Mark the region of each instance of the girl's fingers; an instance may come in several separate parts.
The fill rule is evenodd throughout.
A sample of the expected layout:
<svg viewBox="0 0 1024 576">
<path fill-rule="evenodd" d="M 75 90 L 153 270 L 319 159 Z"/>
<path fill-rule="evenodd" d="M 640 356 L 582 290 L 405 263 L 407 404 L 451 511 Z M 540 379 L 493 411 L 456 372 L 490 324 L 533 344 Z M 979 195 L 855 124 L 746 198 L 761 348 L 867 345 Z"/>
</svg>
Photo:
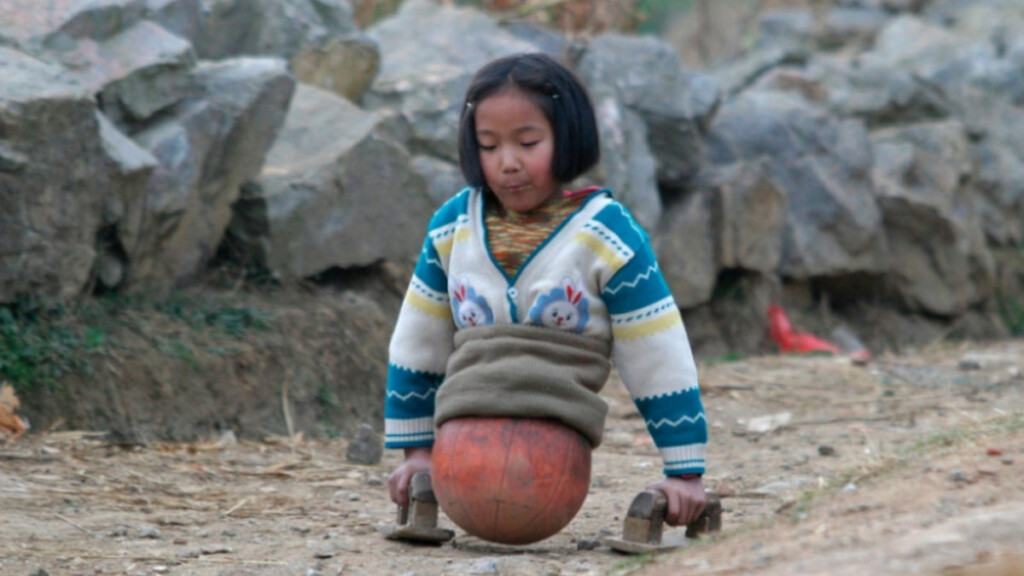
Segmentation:
<svg viewBox="0 0 1024 576">
<path fill-rule="evenodd" d="M 408 504 L 408 475 L 400 472 L 394 472 L 389 478 L 389 490 L 392 501 L 398 505 L 405 506 Z"/>
<path fill-rule="evenodd" d="M 669 525 L 677 525 L 681 510 L 681 503 L 678 497 L 672 493 L 667 496 L 667 507 L 666 520 Z"/>
</svg>

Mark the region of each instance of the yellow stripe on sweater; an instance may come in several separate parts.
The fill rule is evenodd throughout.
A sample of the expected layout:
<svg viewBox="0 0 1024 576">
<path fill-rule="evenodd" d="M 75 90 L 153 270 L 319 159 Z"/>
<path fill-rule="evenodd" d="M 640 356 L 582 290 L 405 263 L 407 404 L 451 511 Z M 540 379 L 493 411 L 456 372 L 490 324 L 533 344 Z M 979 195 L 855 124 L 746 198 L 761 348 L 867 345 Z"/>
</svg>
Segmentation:
<svg viewBox="0 0 1024 576">
<path fill-rule="evenodd" d="M 440 241 L 435 241 L 435 248 L 438 253 L 442 258 L 446 258 L 450 255 L 454 241 L 454 236 L 449 236 L 444 239 Z"/>
<path fill-rule="evenodd" d="M 430 300 L 414 292 L 408 292 L 405 299 L 405 303 L 414 309 L 430 316 L 445 319 L 451 319 L 451 309 L 447 304 Z"/>
<path fill-rule="evenodd" d="M 627 326 L 613 325 L 613 337 L 617 340 L 634 340 L 650 336 L 673 328 L 682 325 L 681 315 L 677 312 L 673 312 L 642 323 L 632 324 Z"/>
<path fill-rule="evenodd" d="M 442 240 L 435 242 L 435 248 L 440 256 L 444 258 L 448 257 L 452 250 L 454 243 L 468 240 L 471 236 L 471 230 L 467 227 L 459 227 L 453 235 L 447 236 Z"/>
<path fill-rule="evenodd" d="M 574 240 L 585 246 L 595 253 L 611 269 L 613 273 L 618 271 L 626 262 L 612 249 L 599 239 L 585 232 L 578 232 L 575 237 Z"/>
</svg>

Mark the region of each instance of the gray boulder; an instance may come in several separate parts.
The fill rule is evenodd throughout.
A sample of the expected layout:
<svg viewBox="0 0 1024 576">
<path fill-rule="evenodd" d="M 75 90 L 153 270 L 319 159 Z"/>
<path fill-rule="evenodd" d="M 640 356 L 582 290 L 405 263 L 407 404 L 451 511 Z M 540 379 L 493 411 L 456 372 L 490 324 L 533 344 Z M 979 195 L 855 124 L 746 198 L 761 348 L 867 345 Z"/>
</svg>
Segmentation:
<svg viewBox="0 0 1024 576">
<path fill-rule="evenodd" d="M 607 182 L 634 211 L 643 224 L 649 225 L 660 217 L 659 183 L 663 190 L 679 191 L 688 187 L 700 169 L 702 153 L 700 133 L 709 123 L 719 103 L 720 89 L 712 76 L 684 71 L 677 52 L 671 45 L 653 38 L 603 35 L 594 40 L 581 59 L 578 72 L 588 85 L 598 107 L 602 139 L 603 171 Z M 629 169 L 649 169 L 649 162 L 642 156 L 648 153 L 653 156 L 657 174 L 653 177 L 643 174 L 628 174 Z M 645 125 L 638 127 L 629 118 L 635 113 Z M 643 138 L 647 146 L 631 146 L 630 142 Z M 654 183 L 641 188 L 632 185 Z"/>
<path fill-rule="evenodd" d="M 263 58 L 243 58 L 199 65 L 196 77 L 203 96 L 183 102 L 171 114 L 134 135 L 134 139 L 158 160 L 160 164 L 148 182 L 144 193 L 126 210 L 127 214 L 118 231 L 122 244 L 131 261 L 129 280 L 134 286 L 165 289 L 179 285 L 192 278 L 213 256 L 231 218 L 231 205 L 238 197 L 242 184 L 255 179 L 261 171 L 265 157 L 283 122 L 296 83 L 281 60 Z"/>
<path fill-rule="evenodd" d="M 769 168 L 763 163 L 750 162 L 732 165 L 708 170 L 702 175 L 699 186 L 711 195 L 717 266 L 722 269 L 742 269 L 760 272 L 767 275 L 773 273 L 781 262 L 788 207 L 785 192 L 772 181 Z"/>
<path fill-rule="evenodd" d="M 657 184 L 657 162 L 650 148 L 647 125 L 640 114 L 626 107 L 613 95 L 598 93 L 593 95 L 600 136 L 601 152 L 601 161 L 598 166 L 583 178 L 581 184 L 600 184 L 611 189 L 617 199 L 627 206 L 641 225 L 648 229 L 656 227 L 663 216 L 663 207 Z"/>
<path fill-rule="evenodd" d="M 974 201 L 973 190 L 965 185 L 973 169 L 973 158 L 964 126 L 960 122 L 950 121 L 889 129 L 873 135 L 878 202 L 882 212 L 889 241 L 887 276 L 903 303 L 911 308 L 942 315 L 958 315 L 990 296 L 995 277 L 994 259 L 986 247 Z"/>
<path fill-rule="evenodd" d="M 976 166 L 975 183 L 978 193 L 976 204 L 988 242 L 992 246 L 1010 247 L 1019 245 L 1024 238 L 1024 166 L 1024 161 L 1009 148 L 984 140 L 973 147 Z"/>
<path fill-rule="evenodd" d="M 946 119 L 956 114 L 956 105 L 947 94 L 933 83 L 916 75 L 911 71 L 897 67 L 867 64 L 859 64 L 833 59 L 816 58 L 805 73 L 808 79 L 826 88 L 827 104 L 832 112 L 840 116 L 859 118 L 871 128 Z"/>
<path fill-rule="evenodd" d="M 105 114 L 122 127 L 146 121 L 158 112 L 199 92 L 192 74 L 196 61 L 190 43 L 149 21 L 142 21 L 99 42 L 87 38 L 77 41 L 74 49 L 60 52 L 56 56 L 90 91 L 99 95 L 100 104 Z"/>
<path fill-rule="evenodd" d="M 120 127 L 130 130 L 130 125 L 143 122 L 158 112 L 195 93 L 196 87 L 191 75 L 196 59 L 187 35 L 198 26 L 199 10 L 198 0 L 99 0 L 40 3 L 23 0 L 11 0 L 0 8 L 0 43 L 5 39 L 44 60 L 59 63 L 90 92 L 98 96 L 104 113 Z M 5 27 L 3 10 L 12 11 Z"/>
<path fill-rule="evenodd" d="M 419 155 L 412 158 L 412 167 L 428 184 L 428 194 L 435 204 L 439 206 L 456 193 L 466 187 L 465 180 L 458 165 L 435 157 L 424 155 Z"/>
<path fill-rule="evenodd" d="M 721 107 L 706 142 L 708 161 L 717 166 L 741 162 L 765 162 L 775 185 L 783 191 L 788 202 L 782 259 L 778 271 L 783 276 L 799 279 L 845 273 L 882 270 L 880 257 L 885 248 L 882 221 L 873 194 L 870 169 L 872 162 L 871 147 L 866 130 L 859 121 L 836 119 L 798 96 L 786 92 L 755 90 L 744 94 Z"/>
<path fill-rule="evenodd" d="M 80 292 L 87 283 L 96 254 L 95 242 L 103 217 L 106 194 L 116 183 L 117 178 L 102 147 L 95 99 L 58 67 L 44 63 L 22 53 L 0 47 L 0 152 L 0 302 L 9 302 L 20 293 L 32 294 L 56 300 L 65 300 Z"/>
<path fill-rule="evenodd" d="M 146 18 L 158 24 L 167 30 L 187 40 L 194 45 L 199 39 L 205 18 L 205 11 L 202 0 L 146 0 Z"/>
<path fill-rule="evenodd" d="M 277 275 L 292 278 L 306 278 L 334 267 L 342 268 L 364 266 L 383 260 L 414 261 L 436 203 L 428 196 L 426 181 L 413 170 L 408 153 L 380 129 L 386 120 L 381 113 L 365 112 L 335 94 L 300 84 L 284 126 L 259 179 L 246 188 L 231 226 L 232 243 L 246 247 L 250 255 Z"/>
<path fill-rule="evenodd" d="M 878 7 L 847 6 L 825 9 L 815 9 L 797 8 L 768 10 L 761 16 L 758 42 L 760 47 L 780 47 L 788 49 L 802 49 L 809 50 L 834 49 L 850 44 L 859 44 L 872 41 L 888 18 L 888 14 Z"/>
<path fill-rule="evenodd" d="M 715 285 L 718 269 L 716 264 L 712 230 L 712 211 L 710 194 L 705 193 L 695 193 L 669 206 L 654 242 L 654 247 L 662 273 L 672 292 L 677 305 L 683 308 L 691 307 L 709 300 Z"/>
<path fill-rule="evenodd" d="M 209 13 L 196 44 L 200 57 L 210 59 L 262 55 L 282 57 L 288 60 L 297 80 L 335 92 L 359 103 L 379 70 L 380 56 L 377 44 L 355 26 L 351 6 L 344 0 L 207 0 Z"/>
<path fill-rule="evenodd" d="M 380 72 L 363 102 L 371 110 L 390 109 L 404 117 L 411 127 L 409 149 L 413 155 L 427 154 L 458 162 L 457 130 L 465 91 L 473 74 L 486 63 L 496 58 L 517 53 L 539 51 L 536 47 L 501 28 L 487 15 L 474 9 L 442 6 L 433 0 L 406 0 L 395 15 L 374 25 L 366 32 L 380 47 L 382 61 Z"/>
<path fill-rule="evenodd" d="M 190 41 L 194 39 L 202 18 L 201 0 L 66 0 L 43 2 L 32 0 L 4 0 L 0 5 L 0 44 L 8 44 L 29 51 L 37 51 L 44 47 L 60 51 L 71 50 L 79 40 L 88 39 L 98 42 L 108 39 L 144 20 L 149 20 Z"/>
</svg>

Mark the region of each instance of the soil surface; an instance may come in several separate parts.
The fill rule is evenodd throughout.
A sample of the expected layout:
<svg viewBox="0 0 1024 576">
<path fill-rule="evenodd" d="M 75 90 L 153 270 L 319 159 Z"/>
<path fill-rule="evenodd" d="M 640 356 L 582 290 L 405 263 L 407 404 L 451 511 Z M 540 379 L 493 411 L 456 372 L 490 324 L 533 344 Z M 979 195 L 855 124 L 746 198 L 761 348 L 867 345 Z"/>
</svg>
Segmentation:
<svg viewBox="0 0 1024 576">
<path fill-rule="evenodd" d="M 103 436 L 87 431 L 51 431 L 0 442 L 0 574 L 15 576 L 123 574 L 128 575 L 377 575 L 804 574 L 1024 574 L 1024 406 L 1024 341 L 981 345 L 937 345 L 911 356 L 884 356 L 863 367 L 838 357 L 767 356 L 699 367 L 711 432 L 706 487 L 722 495 L 724 531 L 658 557 L 626 557 L 598 544 L 603 536 L 621 534 L 623 515 L 634 495 L 659 476 L 660 462 L 640 419 L 615 375 L 603 392 L 611 407 L 604 444 L 594 452 L 591 490 L 579 514 L 564 531 L 537 544 L 519 547 L 493 545 L 467 535 L 442 516 L 441 526 L 456 529 L 455 541 L 436 548 L 389 541 L 381 534 L 395 522 L 395 508 L 387 497 L 386 479 L 400 455 L 389 451 L 377 466 L 348 463 L 346 440 L 304 440 L 301 434 L 239 442 L 230 434 L 202 443 L 148 443 L 128 448 L 112 446 Z M 665 542 L 684 542 L 680 528 L 666 531 Z"/>
</svg>

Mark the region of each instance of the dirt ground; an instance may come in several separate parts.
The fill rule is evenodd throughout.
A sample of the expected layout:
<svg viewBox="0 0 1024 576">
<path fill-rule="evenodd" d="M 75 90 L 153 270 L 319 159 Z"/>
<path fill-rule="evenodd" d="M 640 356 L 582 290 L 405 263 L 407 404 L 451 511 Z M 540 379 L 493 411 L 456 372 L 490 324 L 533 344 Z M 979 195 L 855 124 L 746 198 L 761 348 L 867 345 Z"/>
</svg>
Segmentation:
<svg viewBox="0 0 1024 576">
<path fill-rule="evenodd" d="M 578 515 L 561 534 L 524 548 L 493 545 L 468 536 L 442 517 L 442 526 L 456 528 L 456 540 L 438 548 L 387 541 L 381 533 L 395 521 L 395 509 L 387 497 L 386 478 L 400 456 L 390 451 L 378 466 L 346 463 L 347 441 L 273 437 L 262 442 L 236 441 L 230 436 L 192 444 L 150 444 L 130 449 L 113 447 L 90 431 L 55 431 L 0 442 L 0 574 L 15 576 L 123 574 L 128 575 L 425 575 L 758 574 L 1024 574 L 1024 341 L 979 345 L 936 345 L 912 356 L 883 356 L 862 367 L 845 358 L 772 356 L 701 366 L 701 378 L 711 430 L 707 487 L 723 496 L 724 528 L 719 535 L 690 542 L 676 553 L 653 557 L 625 557 L 599 545 L 601 536 L 621 534 L 623 514 L 634 495 L 659 476 L 660 460 L 620 382 L 613 377 L 603 393 L 611 407 L 604 444 L 594 452 L 591 492 Z M 682 541 L 681 529 L 668 530 L 665 541 Z"/>
</svg>

